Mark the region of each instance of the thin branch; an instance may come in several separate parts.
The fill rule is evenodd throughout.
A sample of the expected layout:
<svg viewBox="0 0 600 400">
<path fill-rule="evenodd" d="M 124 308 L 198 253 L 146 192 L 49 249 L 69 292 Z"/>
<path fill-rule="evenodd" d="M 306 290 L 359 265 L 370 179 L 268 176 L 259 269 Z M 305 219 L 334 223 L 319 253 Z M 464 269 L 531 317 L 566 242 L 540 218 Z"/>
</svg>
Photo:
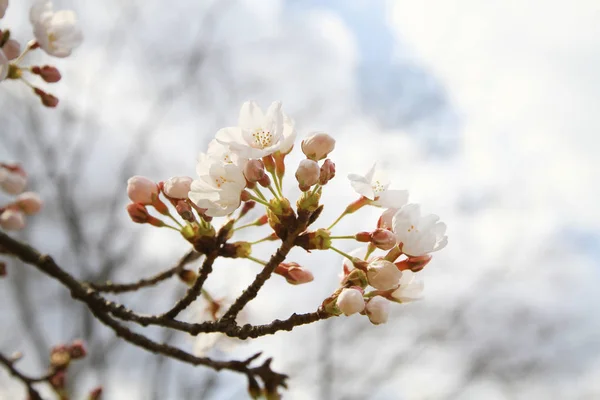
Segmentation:
<svg viewBox="0 0 600 400">
<path fill-rule="evenodd" d="M 138 290 L 138 289 L 155 285 L 167 279 L 180 272 L 188 264 L 200 258 L 201 254 L 192 249 L 185 254 L 174 266 L 151 277 L 142 279 L 136 282 L 121 284 L 111 282 L 107 282 L 103 284 L 87 283 L 87 285 L 98 292 L 122 293 L 125 292 Z"/>
<path fill-rule="evenodd" d="M 330 317 L 320 310 L 312 313 L 302 314 L 295 314 L 284 320 L 276 320 L 269 324 L 255 326 L 251 325 L 237 326 L 233 320 L 222 320 L 218 322 L 187 323 L 173 319 L 167 318 L 165 314 L 159 315 L 144 315 L 135 313 L 124 306 L 105 299 L 90 287 L 85 286 L 68 273 L 58 266 L 50 256 L 43 255 L 30 246 L 19 241 L 0 231 L 0 246 L 26 263 L 33 265 L 46 274 L 55 278 L 70 290 L 72 297 L 85 303 L 92 312 L 110 313 L 123 320 L 135 322 L 143 326 L 156 325 L 188 333 L 195 336 L 201 333 L 221 332 L 229 336 L 244 339 L 257 337 L 275 333 L 282 330 L 289 331 L 298 326 L 315 322 Z"/>
<path fill-rule="evenodd" d="M 43 400 L 41 396 L 33 386 L 33 384 L 42 382 L 46 381 L 51 378 L 52 374 L 47 374 L 41 377 L 37 378 L 33 378 L 23 374 L 18 370 L 14 367 L 15 359 L 12 359 L 0 353 L 0 363 L 3 364 L 10 373 L 13 376 L 20 381 L 26 386 L 30 400 Z"/>
<path fill-rule="evenodd" d="M 303 232 L 307 226 L 311 214 L 305 213 L 301 213 L 295 223 L 295 226 L 289 231 L 287 236 L 277 251 L 272 256 L 261 272 L 257 274 L 251 285 L 241 294 L 227 311 L 222 318 L 223 321 L 234 320 L 245 305 L 257 296 L 258 292 L 270 277 L 277 266 L 284 261 L 286 256 L 294 246 L 295 241 L 299 234 Z"/>
</svg>

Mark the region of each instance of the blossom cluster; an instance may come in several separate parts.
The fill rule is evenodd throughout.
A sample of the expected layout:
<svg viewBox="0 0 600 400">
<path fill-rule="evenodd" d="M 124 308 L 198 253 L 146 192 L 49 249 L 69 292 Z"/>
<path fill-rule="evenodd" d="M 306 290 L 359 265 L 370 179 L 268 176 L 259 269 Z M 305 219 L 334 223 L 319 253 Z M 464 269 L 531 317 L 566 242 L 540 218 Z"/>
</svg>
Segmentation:
<svg viewBox="0 0 600 400">
<path fill-rule="evenodd" d="M 49 55 L 54 57 L 63 58 L 70 56 L 73 50 L 82 43 L 83 37 L 81 30 L 78 26 L 75 12 L 68 10 L 54 11 L 52 2 L 47 0 L 39 0 L 32 5 L 29 15 L 33 30 L 34 39 L 28 42 L 23 51 L 21 51 L 21 44 L 12 38 L 10 30 L 4 29 L 0 30 L 0 81 L 8 79 L 22 82 L 32 89 L 35 95 L 39 97 L 43 105 L 47 107 L 56 107 L 59 100 L 53 95 L 32 84 L 24 75 L 28 73 L 38 76 L 47 83 L 57 83 L 61 78 L 60 70 L 51 65 L 44 65 L 22 66 L 23 58 L 30 52 L 37 49 L 41 49 Z M 8 7 L 8 0 L 0 0 L 0 19 L 4 17 Z"/>
<path fill-rule="evenodd" d="M 13 200 L 7 204 L 0 206 L 0 228 L 7 230 L 22 230 L 26 225 L 26 216 L 37 214 L 40 210 L 42 206 L 42 201 L 39 195 L 34 192 L 26 192 L 25 189 L 27 185 L 27 175 L 23 169 L 18 165 L 0 163 L 0 189 L 8 195 L 15 196 Z"/>
<path fill-rule="evenodd" d="M 145 177 L 135 176 L 128 181 L 128 195 L 133 202 L 126 207 L 133 221 L 176 230 L 200 252 L 206 251 L 206 242 L 217 235 L 212 218 L 227 217 L 228 239 L 241 229 L 269 224 L 273 233 L 253 242 L 237 241 L 223 245 L 219 256 L 248 259 L 264 266 L 268 263 L 253 256 L 253 248 L 260 243 L 287 239 L 290 228 L 303 214 L 307 222 L 292 244 L 307 250 L 332 250 L 344 256 L 340 288 L 322 302 L 321 310 L 330 315 L 349 315 L 360 313 L 367 316 L 374 325 L 387 322 L 391 303 L 404 303 L 420 298 L 423 286 L 415 275 L 431 261 L 432 253 L 445 247 L 447 243 L 446 226 L 436 215 L 422 215 L 418 204 L 408 204 L 408 191 L 391 189 L 389 179 L 374 165 L 365 175 L 351 174 L 347 177 L 359 198 L 343 209 L 339 218 L 326 228 L 309 229 L 318 219 L 322 210 L 321 195 L 328 182 L 335 177 L 336 165 L 328 156 L 334 151 L 336 140 L 325 132 L 312 132 L 299 144 L 304 157 L 295 169 L 296 182 L 300 190 L 295 209 L 283 193 L 284 179 L 288 154 L 294 149 L 296 134 L 295 122 L 284 113 L 280 102 L 273 102 L 265 112 L 253 100 L 242 104 L 237 125 L 219 130 L 205 152 L 200 153 L 196 168 L 197 177 L 175 177 L 156 183 Z M 357 232 L 350 235 L 333 235 L 332 230 L 340 220 L 366 206 L 380 207 L 383 211 L 378 221 L 374 221 L 371 230 Z M 310 270 L 293 262 L 282 262 L 272 270 L 291 284 L 307 284 L 315 279 Z M 347 254 L 334 245 L 335 241 L 345 239 L 367 244 L 360 250 Z M 235 226 L 255 206 L 262 207 L 264 214 L 250 223 Z M 181 220 L 173 215 L 161 196 L 174 207 Z M 152 216 L 148 208 L 154 208 L 160 215 Z M 164 220 L 161 215 L 175 222 L 175 226 Z"/>
</svg>

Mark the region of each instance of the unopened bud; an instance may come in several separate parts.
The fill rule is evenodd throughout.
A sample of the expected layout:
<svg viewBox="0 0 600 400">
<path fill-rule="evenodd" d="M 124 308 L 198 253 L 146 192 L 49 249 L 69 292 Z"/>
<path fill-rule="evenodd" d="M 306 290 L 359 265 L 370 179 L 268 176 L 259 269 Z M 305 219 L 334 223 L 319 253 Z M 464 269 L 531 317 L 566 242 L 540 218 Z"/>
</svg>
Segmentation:
<svg viewBox="0 0 600 400">
<path fill-rule="evenodd" d="M 42 201 L 40 197 L 37 193 L 31 192 L 25 192 L 17 196 L 15 200 L 16 205 L 27 215 L 31 215 L 35 214 L 39 212 L 42 206 Z"/>
<path fill-rule="evenodd" d="M 275 162 L 274 158 L 270 155 L 263 157 L 262 159 L 265 169 L 270 173 L 274 172 L 275 170 Z"/>
<path fill-rule="evenodd" d="M 277 266 L 274 272 L 275 273 L 284 277 L 288 283 L 295 285 L 306 283 L 310 282 L 314 280 L 314 276 L 309 270 L 302 268 L 298 263 L 293 262 L 291 263 L 282 263 Z"/>
<path fill-rule="evenodd" d="M 331 234 L 327 229 L 321 228 L 315 231 L 306 232 L 297 237 L 295 244 L 296 245 L 305 249 L 306 250 L 325 250 L 331 248 Z"/>
<path fill-rule="evenodd" d="M 335 165 L 330 159 L 326 159 L 320 169 L 319 183 L 320 185 L 324 185 L 329 182 L 329 181 L 335 177 Z"/>
<path fill-rule="evenodd" d="M 262 226 L 268 223 L 268 215 L 264 215 L 256 219 L 255 224 L 257 226 Z"/>
<path fill-rule="evenodd" d="M 69 348 L 69 352 L 71 359 L 79 359 L 85 357 L 87 354 L 84 343 L 82 340 L 75 340 L 73 342 Z"/>
<path fill-rule="evenodd" d="M 150 215 L 144 205 L 137 203 L 130 203 L 126 208 L 129 215 L 132 221 L 136 223 L 146 223 L 150 224 L 154 226 L 161 227 L 165 224 L 160 220 Z"/>
<path fill-rule="evenodd" d="M 421 270 L 431 261 L 432 257 L 431 255 L 422 255 L 424 256 L 412 257 L 408 257 L 407 259 L 394 263 L 400 271 L 409 270 L 413 272 L 417 272 Z"/>
<path fill-rule="evenodd" d="M 371 243 L 381 250 L 389 250 L 393 248 L 397 243 L 397 239 L 394 233 L 386 229 L 376 229 L 371 233 L 370 238 Z"/>
<path fill-rule="evenodd" d="M 192 208 L 188 202 L 184 200 L 179 200 L 178 202 L 177 200 L 176 208 L 175 206 L 177 212 L 185 221 L 192 222 L 196 221 L 195 217 L 192 211 Z"/>
<path fill-rule="evenodd" d="M 364 289 L 368 286 L 368 281 L 366 275 L 364 271 L 360 269 L 353 269 L 352 271 L 348 271 L 347 275 L 345 277 L 342 282 L 344 286 L 355 286 L 360 287 Z"/>
<path fill-rule="evenodd" d="M 43 105 L 50 108 L 53 108 L 57 106 L 59 102 L 58 98 L 57 98 L 51 94 L 45 92 L 38 88 L 33 88 L 34 92 L 40 99 Z"/>
<path fill-rule="evenodd" d="M 178 277 L 184 282 L 190 286 L 192 286 L 195 282 L 197 278 L 197 273 L 191 270 L 183 269 L 178 273 Z"/>
<path fill-rule="evenodd" d="M 337 299 L 337 306 L 342 313 L 347 316 L 357 313 L 362 312 L 365 307 L 365 303 L 362 291 L 354 287 L 350 288 L 344 288 L 339 295 Z"/>
<path fill-rule="evenodd" d="M 266 174 L 265 169 L 264 163 L 260 160 L 256 159 L 251 159 L 245 164 L 243 172 L 245 177 L 247 181 L 252 183 L 260 181 Z"/>
<path fill-rule="evenodd" d="M 305 191 L 309 190 L 311 186 L 315 185 L 319 181 L 320 171 L 319 165 L 316 161 L 309 159 L 305 159 L 300 162 L 297 170 L 295 175 L 297 180 L 299 184 L 300 190 Z"/>
<path fill-rule="evenodd" d="M 191 184 L 193 180 L 191 177 L 185 176 L 181 176 L 177 177 L 172 177 L 165 181 L 162 189 L 164 194 L 168 197 L 174 199 L 179 199 L 184 200 L 188 198 L 188 194 L 190 190 Z"/>
<path fill-rule="evenodd" d="M 40 76 L 45 82 L 50 83 L 55 83 L 61 80 L 61 75 L 59 71 L 56 67 L 46 65 L 42 67 L 37 66 L 31 67 L 31 72 Z"/>
<path fill-rule="evenodd" d="M 258 182 L 261 186 L 265 187 L 269 187 L 271 184 L 271 180 L 268 175 L 265 174 Z"/>
<path fill-rule="evenodd" d="M 12 195 L 16 195 L 23 192 L 27 183 L 26 175 L 19 170 L 14 171 L 6 167 L 0 166 L 0 187 L 4 191 Z"/>
<path fill-rule="evenodd" d="M 402 274 L 402 272 L 393 263 L 383 259 L 380 259 L 370 262 L 367 271 L 367 277 L 370 285 L 376 289 L 381 290 L 389 290 L 397 287 Z"/>
<path fill-rule="evenodd" d="M 59 390 L 64 388 L 66 384 L 66 372 L 63 370 L 59 370 L 50 377 L 49 380 L 50 385 L 56 390 Z"/>
<path fill-rule="evenodd" d="M 138 203 L 145 205 L 149 205 L 152 204 L 154 198 L 158 196 L 158 187 L 156 183 L 145 177 L 141 176 L 134 176 L 129 178 L 127 182 L 127 192 L 128 196 L 133 202 Z"/>
<path fill-rule="evenodd" d="M 236 242 L 230 243 L 225 243 L 222 247 L 219 255 L 223 257 L 234 258 L 245 258 L 251 255 L 252 246 L 249 242 L 243 241 Z"/>
<path fill-rule="evenodd" d="M 382 296 L 375 296 L 367 302 L 365 310 L 368 317 L 371 322 L 375 325 L 383 324 L 387 322 L 389 314 L 390 306 L 390 302 Z"/>
<path fill-rule="evenodd" d="M 16 59 L 20 54 L 21 53 L 20 48 L 21 46 L 16 40 L 10 39 L 2 46 L 2 50 L 9 61 L 12 60 Z"/>
<path fill-rule="evenodd" d="M 335 146 L 335 140 L 331 136 L 327 134 L 322 132 L 317 132 L 302 141 L 301 146 L 302 150 L 306 157 L 312 160 L 317 161 L 321 160 L 327 157 L 328 154 L 334 150 Z"/>
<path fill-rule="evenodd" d="M 240 211 L 240 213 L 238 217 L 238 219 L 243 217 L 244 216 L 257 205 L 255 201 L 248 201 L 244 203 Z"/>
<path fill-rule="evenodd" d="M 25 216 L 23 212 L 19 210 L 9 209 L 5 209 L 0 215 L 0 227 L 6 230 L 22 230 L 25 226 Z"/>
<path fill-rule="evenodd" d="M 59 345 L 52 348 L 50 356 L 50 365 L 57 369 L 62 369 L 66 368 L 69 364 L 71 360 L 70 348 L 64 345 Z"/>
<path fill-rule="evenodd" d="M 355 239 L 359 242 L 361 242 L 366 243 L 371 241 L 371 232 L 360 232 L 355 235 Z"/>
<path fill-rule="evenodd" d="M 103 388 L 100 386 L 94 389 L 89 393 L 88 400 L 100 400 L 102 396 Z"/>
</svg>

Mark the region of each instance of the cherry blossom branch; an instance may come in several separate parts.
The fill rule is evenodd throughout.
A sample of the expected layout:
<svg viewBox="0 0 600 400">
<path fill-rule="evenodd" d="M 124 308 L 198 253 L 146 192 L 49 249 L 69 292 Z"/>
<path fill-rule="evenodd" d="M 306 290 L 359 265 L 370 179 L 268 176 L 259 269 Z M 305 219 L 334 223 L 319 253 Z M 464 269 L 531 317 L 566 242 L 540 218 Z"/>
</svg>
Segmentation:
<svg viewBox="0 0 600 400">
<path fill-rule="evenodd" d="M 295 222 L 295 226 L 291 227 L 285 239 L 277 251 L 271 257 L 260 273 L 257 274 L 254 280 L 248 288 L 241 294 L 227 311 L 221 319 L 222 321 L 234 320 L 247 303 L 254 299 L 263 285 L 270 277 L 278 265 L 284 261 L 290 250 L 294 247 L 296 239 L 301 233 L 305 231 L 311 214 L 309 213 L 301 213 Z"/>
<path fill-rule="evenodd" d="M 170 310 L 163 314 L 162 318 L 169 319 L 174 319 L 177 315 L 191 304 L 200 294 L 204 283 L 209 275 L 212 271 L 212 266 L 219 254 L 219 251 L 221 247 L 225 242 L 229 233 L 233 227 L 233 221 L 222 226 L 217 234 L 215 241 L 211 250 L 206 256 L 206 258 L 193 285 L 188 290 L 185 296 L 176 303 Z"/>
<path fill-rule="evenodd" d="M 33 384 L 43 382 L 48 380 L 53 374 L 47 374 L 37 378 L 33 378 L 26 375 L 22 373 L 17 369 L 15 368 L 14 364 L 18 359 L 10 358 L 1 353 L 0 354 L 0 363 L 4 365 L 11 375 L 20 381 L 26 386 L 30 400 L 43 400 L 41 396 L 33 386 Z"/>
<path fill-rule="evenodd" d="M 125 292 L 138 290 L 138 289 L 155 285 L 169 278 L 183 270 L 185 266 L 201 257 L 201 253 L 196 252 L 192 249 L 185 254 L 174 266 L 152 277 L 142 279 L 136 282 L 120 284 L 119 283 L 107 282 L 103 284 L 99 284 L 88 282 L 87 285 L 98 292 L 121 293 Z"/>
</svg>

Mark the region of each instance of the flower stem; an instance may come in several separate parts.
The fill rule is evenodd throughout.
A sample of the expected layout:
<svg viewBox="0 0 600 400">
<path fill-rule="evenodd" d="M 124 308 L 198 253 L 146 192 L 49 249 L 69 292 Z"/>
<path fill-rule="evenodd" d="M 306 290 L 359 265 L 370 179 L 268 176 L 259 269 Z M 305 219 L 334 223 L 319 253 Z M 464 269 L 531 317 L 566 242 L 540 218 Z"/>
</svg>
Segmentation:
<svg viewBox="0 0 600 400">
<path fill-rule="evenodd" d="M 331 230 L 340 220 L 348 214 L 345 210 L 327 229 L 327 230 Z"/>
<path fill-rule="evenodd" d="M 346 253 L 332 246 L 328 247 L 346 258 L 352 261 L 354 258 Z"/>
<path fill-rule="evenodd" d="M 253 245 L 268 241 L 270 241 L 271 240 L 273 236 L 271 235 L 269 235 L 265 237 L 256 241 L 252 242 L 249 243 L 252 245 Z"/>
<path fill-rule="evenodd" d="M 18 64 L 33 47 L 35 44 L 35 40 L 33 40 L 28 43 L 25 49 L 18 57 L 18 58 L 13 61 L 13 64 L 18 65 Z"/>
<path fill-rule="evenodd" d="M 345 236 L 331 236 L 328 238 L 333 239 L 355 239 L 357 238 L 353 235 L 347 235 Z"/>
<path fill-rule="evenodd" d="M 169 212 L 167 215 L 170 219 L 174 221 L 180 228 L 183 228 L 183 225 Z"/>
<path fill-rule="evenodd" d="M 181 232 L 181 230 L 173 226 L 169 225 L 165 223 L 164 222 L 164 226 L 163 224 L 162 227 L 169 228 L 178 232 Z"/>
<path fill-rule="evenodd" d="M 259 259 L 255 258 L 251 256 L 248 256 L 244 258 L 246 258 L 250 260 L 255 262 L 264 266 L 267 264 L 266 262 Z"/>
<path fill-rule="evenodd" d="M 274 170 L 270 172 L 270 173 L 273 178 L 273 182 L 275 183 L 275 186 L 279 195 L 279 196 L 283 198 L 281 183 L 280 183 L 277 175 L 275 171 Z"/>
<path fill-rule="evenodd" d="M 253 189 L 253 190 L 259 197 L 265 201 L 267 201 L 266 197 L 264 195 L 256 185 Z"/>
<path fill-rule="evenodd" d="M 245 225 L 240 226 L 236 228 L 234 228 L 234 231 L 238 231 L 245 228 L 253 226 L 256 226 L 256 222 L 251 222 L 253 223 L 249 223 Z"/>
<path fill-rule="evenodd" d="M 258 203 L 262 204 L 269 208 L 270 208 L 270 204 L 264 200 L 261 199 L 248 193 L 248 195 L 250 198 Z"/>
<path fill-rule="evenodd" d="M 273 185 L 269 185 L 268 188 L 271 192 L 273 195 L 275 199 L 279 199 L 279 197 L 277 193 L 273 188 Z"/>
</svg>

